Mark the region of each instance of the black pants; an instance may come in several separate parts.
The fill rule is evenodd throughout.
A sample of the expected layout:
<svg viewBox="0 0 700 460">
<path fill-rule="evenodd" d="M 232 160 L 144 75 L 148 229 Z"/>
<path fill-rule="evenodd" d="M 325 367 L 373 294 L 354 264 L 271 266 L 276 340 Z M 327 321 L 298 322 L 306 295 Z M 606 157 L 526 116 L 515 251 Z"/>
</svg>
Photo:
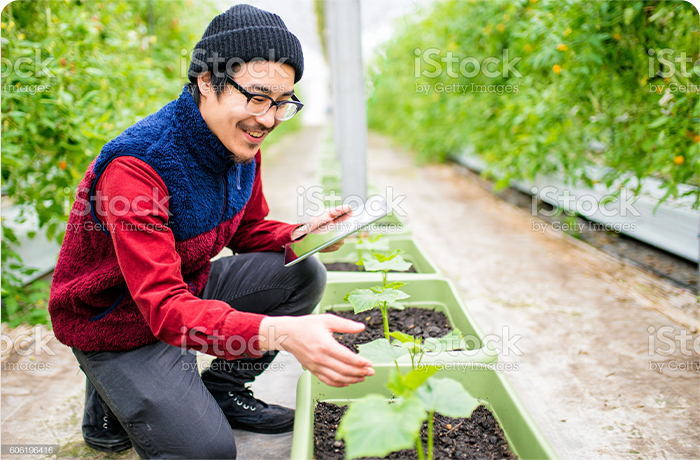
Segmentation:
<svg viewBox="0 0 700 460">
<path fill-rule="evenodd" d="M 227 361 L 217 358 L 199 378 L 195 352 L 182 353 L 180 349 L 159 342 L 124 352 L 84 352 L 74 348 L 73 352 L 88 379 L 84 423 L 102 424 L 89 410 L 95 397 L 104 409 L 112 412 L 126 430 L 137 453 L 143 458 L 236 458 L 236 451 L 233 433 L 224 415 L 208 390 L 229 390 L 252 380 L 269 366 L 275 354 L 267 352 L 263 357 Z M 289 268 L 284 267 L 282 253 L 250 253 L 223 258 L 214 262 L 201 298 L 223 300 L 237 310 L 274 316 L 303 315 L 311 312 L 322 296 L 326 277 L 325 268 L 316 258 L 310 258 Z"/>
</svg>

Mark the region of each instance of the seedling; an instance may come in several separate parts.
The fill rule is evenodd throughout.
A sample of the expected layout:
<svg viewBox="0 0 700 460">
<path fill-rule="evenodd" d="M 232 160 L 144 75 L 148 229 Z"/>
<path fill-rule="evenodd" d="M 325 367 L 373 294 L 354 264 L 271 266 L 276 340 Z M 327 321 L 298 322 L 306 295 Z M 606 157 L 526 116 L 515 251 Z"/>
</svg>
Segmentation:
<svg viewBox="0 0 700 460">
<path fill-rule="evenodd" d="M 428 425 L 427 460 L 433 460 L 433 421 L 435 412 L 451 417 L 469 417 L 479 403 L 458 382 L 448 378 L 436 378 L 432 376 L 437 369 L 432 366 L 414 370 L 403 377 L 399 372 L 393 374 L 386 386 L 396 397 L 394 401 L 387 401 L 384 397 L 374 394 L 368 395 L 350 404 L 338 427 L 336 438 L 345 440 L 346 458 L 373 457 L 383 457 L 394 451 L 416 447 L 419 459 L 425 460 L 420 433 L 421 426 L 427 417 Z"/>
<path fill-rule="evenodd" d="M 387 274 L 389 270 L 393 270 L 404 271 L 409 269 L 412 264 L 405 261 L 396 250 L 388 255 L 374 254 L 374 259 L 363 258 L 358 264 L 362 264 L 367 271 L 382 271 L 383 286 L 375 286 L 368 289 L 356 289 L 345 296 L 344 300 L 351 303 L 356 314 L 365 311 L 375 308 L 379 308 L 382 314 L 384 332 L 386 340 L 389 340 L 388 310 L 390 307 L 403 309 L 403 305 L 397 301 L 409 298 L 410 296 L 399 289 L 406 283 L 398 282 L 387 283 Z"/>
<path fill-rule="evenodd" d="M 385 235 L 371 235 L 364 239 L 362 237 L 362 233 L 358 232 L 358 242 L 356 243 L 357 255 L 357 259 L 358 261 L 362 260 L 365 255 L 371 255 L 377 253 L 385 253 L 390 251 L 389 241 L 381 238 Z"/>
<path fill-rule="evenodd" d="M 410 262 L 405 261 L 400 254 L 400 250 L 398 249 L 385 255 L 385 254 L 373 253 L 373 259 L 363 258 L 356 264 L 363 266 L 366 271 L 374 272 L 379 271 L 382 273 L 383 286 L 386 287 L 388 283 L 387 278 L 389 271 L 408 271 L 412 265 Z"/>
<path fill-rule="evenodd" d="M 384 333 L 387 340 L 389 339 L 388 309 L 391 307 L 399 309 L 404 309 L 403 305 L 397 301 L 411 297 L 399 289 L 406 283 L 396 282 L 389 284 L 384 287 L 375 286 L 368 289 L 356 289 L 345 296 L 344 300 L 351 303 L 356 314 L 365 311 L 375 308 L 379 308 L 382 314 Z"/>
<path fill-rule="evenodd" d="M 394 344 L 399 344 L 399 347 L 404 348 L 409 354 L 411 359 L 412 367 L 415 371 L 417 365 L 420 365 L 422 358 L 426 351 L 447 351 L 460 349 L 460 343 L 462 336 L 459 330 L 453 330 L 448 334 L 439 338 L 427 338 L 424 342 L 422 337 L 413 336 L 399 331 L 390 332 L 390 337 L 395 339 Z M 359 347 L 362 351 L 363 344 Z M 416 357 L 418 360 L 416 363 Z"/>
</svg>

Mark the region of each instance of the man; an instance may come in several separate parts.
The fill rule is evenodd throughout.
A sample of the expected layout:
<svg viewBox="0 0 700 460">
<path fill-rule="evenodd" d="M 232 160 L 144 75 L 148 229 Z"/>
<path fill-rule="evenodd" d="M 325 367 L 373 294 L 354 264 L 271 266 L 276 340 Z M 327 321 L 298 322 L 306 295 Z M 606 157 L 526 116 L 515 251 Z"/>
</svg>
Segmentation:
<svg viewBox="0 0 700 460">
<path fill-rule="evenodd" d="M 109 142 L 89 167 L 79 187 L 53 279 L 49 308 L 56 337 L 71 348 L 87 378 L 83 433 L 86 444 L 103 451 L 120 451 L 132 446 L 142 458 L 236 458 L 232 427 L 264 433 L 279 433 L 292 430 L 294 410 L 258 401 L 245 385 L 268 367 L 278 350 L 287 350 L 324 382 L 344 387 L 374 373 L 369 362 L 336 343 L 331 332 L 357 333 L 365 326 L 330 315 L 307 316 L 321 297 L 325 284 L 325 269 L 315 258 L 288 268 L 283 267 L 282 246 L 344 210 L 332 211 L 302 227 L 264 219 L 268 213 L 260 178 L 260 145 L 272 129 L 298 112 L 303 106 L 293 94 L 293 86 L 303 75 L 303 58 L 300 43 L 277 15 L 246 5 L 238 5 L 213 19 L 193 53 L 188 84 L 178 98 Z M 190 349 L 218 356 L 201 376 L 196 371 L 196 357 Z M 209 261 L 227 245 L 237 255 Z"/>
</svg>

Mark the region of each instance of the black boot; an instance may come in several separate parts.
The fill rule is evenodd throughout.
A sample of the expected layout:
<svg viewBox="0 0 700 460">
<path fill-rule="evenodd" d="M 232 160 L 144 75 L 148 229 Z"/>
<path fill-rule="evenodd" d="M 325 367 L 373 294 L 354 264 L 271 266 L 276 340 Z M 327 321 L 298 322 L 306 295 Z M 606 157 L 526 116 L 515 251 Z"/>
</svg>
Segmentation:
<svg viewBox="0 0 700 460">
<path fill-rule="evenodd" d="M 267 352 L 260 358 L 244 358 L 231 361 L 216 358 L 202 374 L 202 380 L 207 388 L 219 405 L 227 418 L 232 428 L 267 434 L 274 434 L 292 431 L 294 422 L 294 410 L 277 405 L 271 405 L 255 398 L 251 390 L 245 386 L 267 369 L 276 355 L 276 352 Z"/>
<path fill-rule="evenodd" d="M 120 452 L 132 447 L 131 441 L 128 435 L 112 412 L 99 395 L 92 384 L 87 379 L 86 386 L 85 408 L 82 428 L 82 432 L 85 443 L 90 447 L 96 450 L 106 452 Z"/>
<path fill-rule="evenodd" d="M 289 432 L 293 430 L 295 410 L 276 405 L 270 405 L 254 397 L 253 392 L 248 388 L 244 387 L 226 392 L 210 390 L 210 392 L 221 408 L 232 428 L 266 434 L 275 434 Z"/>
</svg>

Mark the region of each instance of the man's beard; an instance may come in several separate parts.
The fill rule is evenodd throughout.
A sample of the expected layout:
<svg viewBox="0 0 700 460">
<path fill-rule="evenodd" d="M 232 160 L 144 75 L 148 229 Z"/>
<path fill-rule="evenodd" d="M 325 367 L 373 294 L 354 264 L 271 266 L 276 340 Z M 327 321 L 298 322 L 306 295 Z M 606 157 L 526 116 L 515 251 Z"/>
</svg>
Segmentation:
<svg viewBox="0 0 700 460">
<path fill-rule="evenodd" d="M 246 159 L 239 156 L 232 152 L 230 152 L 230 156 L 229 157 L 235 164 L 246 165 L 253 161 L 254 157 Z"/>
<path fill-rule="evenodd" d="M 258 123 L 253 126 L 245 126 L 240 123 L 236 126 L 244 131 L 261 132 L 269 135 L 269 133 L 276 127 L 268 128 Z M 246 165 L 253 161 L 254 157 L 252 158 L 243 158 L 233 152 L 229 152 L 231 153 L 230 158 L 235 164 Z"/>
</svg>

